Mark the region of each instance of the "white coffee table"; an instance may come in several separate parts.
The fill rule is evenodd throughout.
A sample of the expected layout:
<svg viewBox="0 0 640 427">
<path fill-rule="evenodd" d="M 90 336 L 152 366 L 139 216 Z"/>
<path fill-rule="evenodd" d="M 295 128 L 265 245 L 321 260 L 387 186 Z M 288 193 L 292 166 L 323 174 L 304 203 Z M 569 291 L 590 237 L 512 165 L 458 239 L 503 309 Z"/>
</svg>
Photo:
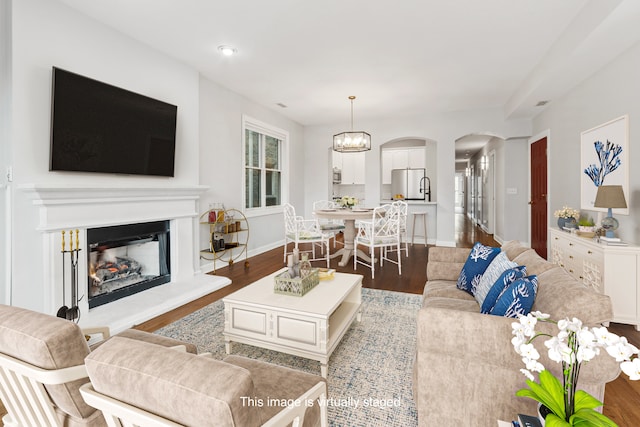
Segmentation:
<svg viewBox="0 0 640 427">
<path fill-rule="evenodd" d="M 300 297 L 273 293 L 274 276 L 285 270 L 284 269 L 261 279 L 223 298 L 225 318 L 224 332 L 226 352 L 230 354 L 232 350 L 232 342 L 238 342 L 319 361 L 321 365 L 321 375 L 326 378 L 329 358 L 352 323 L 354 319 L 361 320 L 361 299 L 362 275 L 335 273 L 333 280 L 322 281 L 304 296 Z"/>
</svg>

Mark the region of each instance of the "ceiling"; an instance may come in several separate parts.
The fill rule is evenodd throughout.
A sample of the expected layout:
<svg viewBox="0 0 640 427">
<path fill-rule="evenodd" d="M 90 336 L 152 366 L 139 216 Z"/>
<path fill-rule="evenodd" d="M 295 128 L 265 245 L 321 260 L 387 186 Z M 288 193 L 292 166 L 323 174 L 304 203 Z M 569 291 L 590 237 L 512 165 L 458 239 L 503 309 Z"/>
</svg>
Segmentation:
<svg viewBox="0 0 640 427">
<path fill-rule="evenodd" d="M 91 0 L 57 0 L 195 68 L 205 77 L 305 126 L 327 124 L 348 125 L 350 110 L 348 96 L 355 95 L 354 122 L 383 118 L 487 108 L 503 108 L 506 118 L 531 118 L 545 107 L 536 107 L 537 101 L 555 99 L 640 40 L 640 0 L 451 0 L 325 0 L 321 1 L 287 0 Z M 237 49 L 237 55 L 224 58 L 216 48 L 221 45 L 231 45 Z"/>
<path fill-rule="evenodd" d="M 474 134 L 466 135 L 457 139 L 455 142 L 455 153 L 456 169 L 463 169 L 468 165 L 468 161 L 488 143 L 495 136 L 487 134 L 477 133 L 479 134 Z"/>
</svg>

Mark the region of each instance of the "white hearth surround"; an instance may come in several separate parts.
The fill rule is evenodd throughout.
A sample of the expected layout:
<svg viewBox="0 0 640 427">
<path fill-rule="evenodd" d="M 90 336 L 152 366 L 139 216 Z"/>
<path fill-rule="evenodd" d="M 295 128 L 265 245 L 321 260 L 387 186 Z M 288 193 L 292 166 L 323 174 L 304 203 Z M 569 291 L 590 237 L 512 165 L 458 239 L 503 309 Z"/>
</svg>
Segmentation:
<svg viewBox="0 0 640 427">
<path fill-rule="evenodd" d="M 205 186 L 192 186 L 160 188 L 154 187 L 58 187 L 42 185 L 22 185 L 20 189 L 30 195 L 39 212 L 38 231 L 42 233 L 43 261 L 43 283 L 50 284 L 43 289 L 46 303 L 45 312 L 55 314 L 62 305 L 62 244 L 61 231 L 66 230 L 66 247 L 69 248 L 69 230 L 79 230 L 81 248 L 78 265 L 79 308 L 81 313 L 79 324 L 84 327 L 100 325 L 109 326 L 114 333 L 145 321 L 174 308 L 228 285 L 231 281 L 225 277 L 206 275 L 199 269 L 198 212 L 200 195 L 209 189 Z M 170 219 L 171 282 L 89 310 L 87 298 L 87 265 L 86 230 L 89 228 L 154 221 Z M 67 276 L 66 305 L 70 302 L 70 280 Z M 68 275 L 69 266 L 67 257 L 66 271 Z"/>
</svg>

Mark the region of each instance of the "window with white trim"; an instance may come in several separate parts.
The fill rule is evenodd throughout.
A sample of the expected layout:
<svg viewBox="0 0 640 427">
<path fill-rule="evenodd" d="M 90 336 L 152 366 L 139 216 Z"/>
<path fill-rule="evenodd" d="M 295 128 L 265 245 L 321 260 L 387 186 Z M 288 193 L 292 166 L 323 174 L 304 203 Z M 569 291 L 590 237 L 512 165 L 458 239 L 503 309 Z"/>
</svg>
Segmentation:
<svg viewBox="0 0 640 427">
<path fill-rule="evenodd" d="M 282 206 L 284 193 L 286 155 L 288 146 L 288 132 L 243 116 L 243 136 L 244 140 L 243 147 L 244 171 L 244 207 L 246 211 L 258 212 L 271 210 Z"/>
</svg>

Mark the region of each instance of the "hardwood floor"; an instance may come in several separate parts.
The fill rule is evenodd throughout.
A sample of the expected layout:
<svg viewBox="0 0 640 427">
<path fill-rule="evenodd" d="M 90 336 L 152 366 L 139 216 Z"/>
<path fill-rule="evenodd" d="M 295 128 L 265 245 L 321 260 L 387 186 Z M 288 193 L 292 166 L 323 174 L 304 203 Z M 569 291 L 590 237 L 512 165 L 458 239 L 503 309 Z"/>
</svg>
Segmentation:
<svg viewBox="0 0 640 427">
<path fill-rule="evenodd" d="M 248 269 L 241 263 L 218 269 L 217 274 L 232 279 L 232 284 L 197 300 L 136 326 L 137 329 L 152 332 L 249 284 L 261 277 L 271 273 L 283 266 L 283 256 L 281 247 L 248 259 L 251 263 Z M 421 294 L 426 280 L 426 266 L 428 251 L 424 245 L 409 246 L 409 258 L 403 258 L 402 275 L 397 276 L 397 267 L 387 262 L 383 268 L 376 266 L 376 279 L 371 279 L 370 271 L 359 264 L 356 272 L 363 275 L 363 287 Z M 627 375 L 621 374 L 617 379 L 607 385 L 605 400 L 604 413 L 622 427 L 640 426 L 640 381 L 629 381 Z M 471 247 L 477 240 L 488 245 L 499 246 L 493 237 L 475 226 L 463 214 L 456 214 L 456 246 L 461 247 Z M 640 334 L 629 325 L 611 324 L 610 331 L 625 336 L 633 344 L 640 348 Z M 334 259 L 330 265 L 338 271 L 353 273 L 353 264 L 343 267 L 337 266 L 338 259 Z M 0 401 L 0 417 L 4 413 Z"/>
</svg>

